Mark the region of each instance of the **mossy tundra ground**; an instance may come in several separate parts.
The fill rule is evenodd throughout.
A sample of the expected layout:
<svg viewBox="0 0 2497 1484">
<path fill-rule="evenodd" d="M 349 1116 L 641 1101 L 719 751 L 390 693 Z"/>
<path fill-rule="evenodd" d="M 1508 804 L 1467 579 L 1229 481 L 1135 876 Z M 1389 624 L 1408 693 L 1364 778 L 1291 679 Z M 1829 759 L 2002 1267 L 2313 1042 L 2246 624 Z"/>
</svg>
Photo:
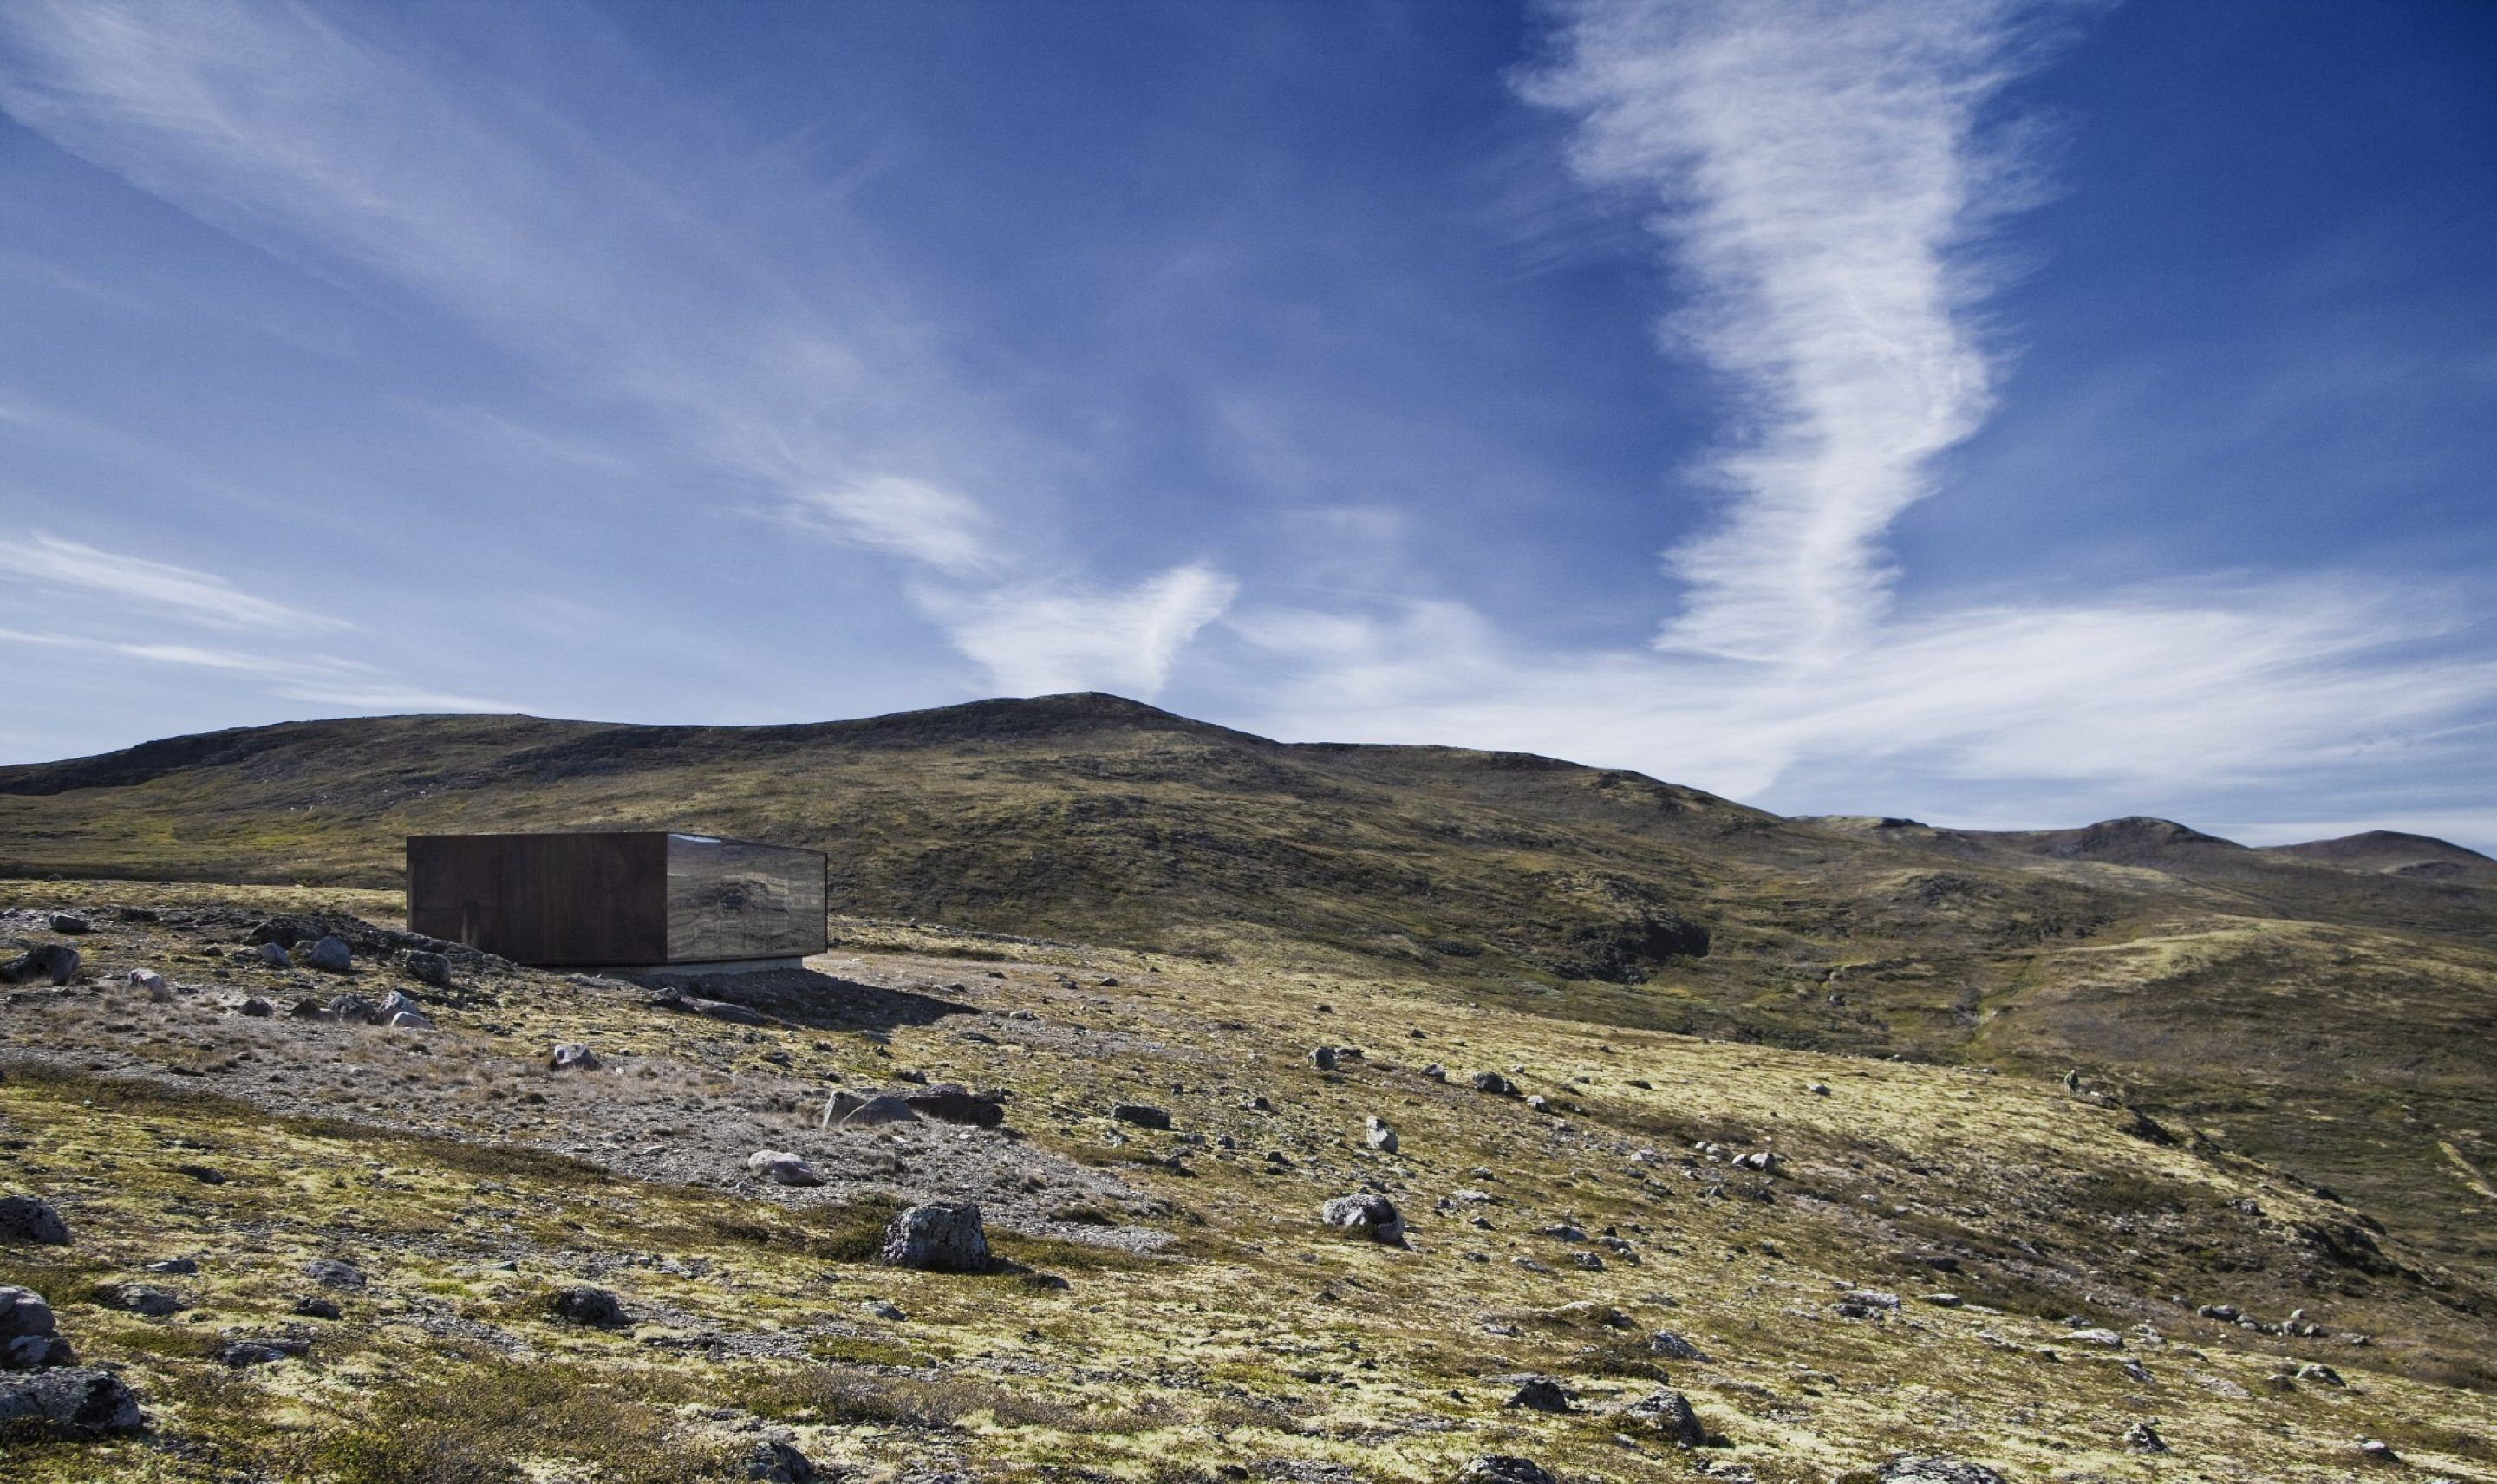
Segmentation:
<svg viewBox="0 0 2497 1484">
<path fill-rule="evenodd" d="M 339 890 L 26 881 L 0 883 L 0 932 L 36 940 L 56 908 L 89 915 L 78 982 L 0 994 L 0 1190 L 52 1201 L 73 1230 L 69 1247 L 0 1247 L 0 1279 L 44 1293 L 85 1362 L 115 1365 L 147 1410 L 147 1432 L 112 1442 L 0 1442 L 10 1480 L 314 1480 L 347 1484 L 741 1479 L 760 1439 L 790 1442 L 829 1475 L 859 1480 L 1451 1479 L 1478 1454 L 1523 1455 L 1565 1479 L 1868 1480 L 1903 1453 L 1981 1462 L 2012 1480 L 2497 1480 L 2496 1330 L 2485 1293 L 2351 1207 L 2180 1126 L 2153 1143 L 2127 1115 L 2039 1077 L 1737 1044 L 1559 1019 L 1382 978 L 860 924 L 813 966 L 843 986 L 739 1023 L 665 1008 L 632 986 L 465 961 L 448 992 L 418 985 L 386 954 L 331 976 L 246 958 L 249 925 L 268 913 L 323 909 L 395 925 L 395 895 Z M 885 1087 L 905 1071 L 1006 1093 L 1007 1127 L 818 1128 L 828 1090 Z M 978 1199 L 1000 1264 L 977 1277 L 901 1271 L 873 1260 L 881 1223 L 902 1202 Z M 302 996 L 415 995 L 436 1028 L 401 1030 L 288 1018 Z M 1319 1221 L 1322 1201 L 1363 1189 L 1388 1194 L 1411 1226 L 1405 1249 L 1338 1236 Z M 1682 1449 L 1622 1414 L 1665 1383 L 1689 1397 L 1713 1442 Z M 549 1296 L 582 1282 L 615 1290 L 629 1323 L 589 1329 L 556 1319 Z M 763 1146 L 799 1152 L 827 1177 L 815 1189 L 759 1184 L 743 1157 Z M 215 1358 L 232 1338 L 281 1334 L 309 1340 L 302 1355 L 237 1370 Z M 1523 1374 L 1554 1376 L 1575 1399 L 1564 1413 L 1506 1406 Z M 182 1311 L 152 1318 L 117 1306 L 133 1281 L 173 1291 Z M 304 1271 L 317 1258 L 353 1263 L 364 1286 L 327 1289 Z M 591 1045 L 599 1070 L 549 1070 L 551 1043 Z M 2302 1310 L 2301 1336 L 2201 1317 L 2220 1303 L 2274 1327 Z M 114 982 L 143 966 L 174 985 L 167 1004 Z M 1168 1131 L 1112 1121 L 1119 1102 L 1167 1109 Z M 1366 1146 L 1369 1117 L 1395 1129 L 1394 1153 Z M 1507 1075 L 1520 1096 L 1475 1091 L 1482 1070 Z M 1658 1331 L 1682 1336 L 1700 1359 L 1653 1349 Z M 177 1256 L 198 1272 L 159 1278 L 143 1265 Z M 300 1315 L 304 1297 L 334 1301 L 337 1319 Z M 2127 1441 L 2146 1421 L 2166 1451 Z"/>
</svg>

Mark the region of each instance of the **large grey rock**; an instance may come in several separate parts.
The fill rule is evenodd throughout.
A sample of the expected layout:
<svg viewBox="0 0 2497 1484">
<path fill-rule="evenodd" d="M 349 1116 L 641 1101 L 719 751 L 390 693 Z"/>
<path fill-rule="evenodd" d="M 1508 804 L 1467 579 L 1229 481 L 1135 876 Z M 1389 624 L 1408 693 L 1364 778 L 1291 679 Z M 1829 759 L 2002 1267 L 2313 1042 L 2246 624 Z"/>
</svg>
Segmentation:
<svg viewBox="0 0 2497 1484">
<path fill-rule="evenodd" d="M 1321 1216 L 1327 1225 L 1356 1236 L 1364 1236 L 1385 1245 L 1403 1246 L 1406 1236 L 1406 1227 L 1400 1212 L 1386 1196 L 1371 1192 L 1362 1192 L 1328 1200 L 1322 1208 Z"/>
<path fill-rule="evenodd" d="M 333 997 L 325 1007 L 328 1018 L 338 1022 L 352 1024 L 371 1024 L 377 1019 L 377 1008 L 372 1001 L 359 995 L 342 994 Z"/>
<path fill-rule="evenodd" d="M 1705 1354 L 1693 1343 L 1676 1332 L 1661 1330 L 1650 1335 L 1647 1347 L 1651 1353 L 1673 1359 L 1689 1361 L 1700 1361 L 1706 1358 Z"/>
<path fill-rule="evenodd" d="M 1338 1069 L 1340 1062 L 1337 1049 L 1331 1046 L 1319 1046 L 1312 1049 L 1308 1057 L 1312 1068 L 1323 1071 L 1333 1071 Z"/>
<path fill-rule="evenodd" d="M 774 1437 L 757 1442 L 744 1461 L 744 1477 L 751 1484 L 814 1484 L 822 1477 L 808 1457 L 789 1442 Z"/>
<path fill-rule="evenodd" d="M 305 944 L 297 945 L 296 960 L 300 965 L 331 973 L 346 973 L 352 968 L 352 952 L 346 941 L 334 934 L 326 934 Z"/>
<path fill-rule="evenodd" d="M 556 1043 L 551 1050 L 549 1063 L 551 1069 L 587 1071 L 597 1069 L 601 1063 L 587 1045 L 578 1042 Z"/>
<path fill-rule="evenodd" d="M 47 1337 L 57 1333 L 55 1318 L 47 1302 L 38 1294 L 26 1288 L 12 1285 L 0 1287 L 0 1341 L 28 1337 Z"/>
<path fill-rule="evenodd" d="M 1629 1406 L 1623 1415 L 1626 1421 L 1644 1430 L 1670 1437 L 1681 1446 L 1699 1447 L 1708 1442 L 1707 1433 L 1686 1397 L 1678 1390 L 1659 1388 Z"/>
<path fill-rule="evenodd" d="M 404 966 L 410 977 L 431 988 L 448 990 L 453 987 L 451 962 L 444 954 L 423 951 L 411 951 L 405 956 Z"/>
<path fill-rule="evenodd" d="M 549 1302 L 550 1311 L 556 1317 L 571 1323 L 597 1328 L 618 1328 L 627 1322 L 620 1301 L 615 1293 L 598 1287 L 584 1285 L 561 1289 Z"/>
<path fill-rule="evenodd" d="M 120 1285 L 109 1293 L 111 1307 L 151 1317 L 169 1317 L 188 1307 L 177 1296 L 167 1290 L 152 1285 L 132 1283 Z"/>
<path fill-rule="evenodd" d="M 749 1172 L 771 1183 L 790 1186 L 816 1186 L 823 1183 L 820 1176 L 809 1163 L 797 1154 L 782 1151 L 763 1150 L 751 1153 L 746 1164 Z"/>
<path fill-rule="evenodd" d="M 78 949 L 63 943 L 43 943 L 35 946 L 15 959 L 0 963 L 0 984 L 22 984 L 47 979 L 55 986 L 67 985 L 79 976 L 82 959 Z"/>
<path fill-rule="evenodd" d="M 1566 1389 L 1555 1378 L 1548 1376 L 1532 1376 L 1523 1380 L 1503 1405 L 1510 1407 L 1546 1412 L 1565 1412 L 1572 1410 L 1572 1400 Z"/>
<path fill-rule="evenodd" d="M 265 942 L 258 945 L 254 952 L 258 961 L 265 966 L 282 968 L 290 966 L 291 959 L 285 947 L 273 942 Z"/>
<path fill-rule="evenodd" d="M 1471 1085 L 1476 1090 L 1497 1095 L 1506 1095 L 1514 1090 L 1511 1083 L 1501 1074 L 1492 1071 L 1476 1073 L 1471 1079 Z"/>
<path fill-rule="evenodd" d="M 893 1093 L 865 1094 L 846 1089 L 837 1089 L 828 1096 L 819 1126 L 826 1127 L 863 1128 L 917 1121 L 919 1114 L 906 1097 Z"/>
<path fill-rule="evenodd" d="M 34 1245 L 66 1246 L 71 1241 L 68 1227 L 56 1211 L 48 1202 L 33 1197 L 12 1195 L 0 1198 L 0 1243 Z"/>
<path fill-rule="evenodd" d="M 976 1091 L 957 1084 L 937 1084 L 898 1094 L 920 1117 L 945 1122 L 988 1128 L 1000 1126 L 1005 1119 L 1002 1093 Z"/>
<path fill-rule="evenodd" d="M 274 1364 L 307 1354 L 312 1346 L 309 1340 L 299 1335 L 280 1334 L 243 1337 L 229 1341 L 215 1351 L 215 1358 L 227 1367 L 237 1370 Z"/>
<path fill-rule="evenodd" d="M 975 1273 L 990 1267 L 991 1256 L 978 1205 L 967 1202 L 924 1204 L 904 1210 L 888 1224 L 880 1255 L 887 1264 L 935 1271 Z"/>
<path fill-rule="evenodd" d="M 1901 1455 L 1877 1468 L 1877 1478 L 1884 1484 L 2009 1484 L 2003 1474 L 1983 1466 L 1953 1460 L 1907 1455 Z"/>
<path fill-rule="evenodd" d="M 306 1275 L 325 1286 L 347 1291 L 360 1291 L 366 1286 L 366 1276 L 355 1265 L 338 1259 L 321 1258 L 306 1263 L 303 1270 Z"/>
<path fill-rule="evenodd" d="M 133 968 L 124 975 L 124 983 L 130 990 L 145 995 L 151 1003 L 166 1003 L 172 1000 L 172 993 L 161 975 L 150 969 Z"/>
<path fill-rule="evenodd" d="M 137 1399 L 117 1377 L 98 1369 L 55 1368 L 0 1377 L 0 1437 L 29 1432 L 42 1437 L 77 1441 L 139 1432 L 144 1425 Z"/>
<path fill-rule="evenodd" d="M 1122 1103 L 1113 1106 L 1110 1116 L 1113 1120 L 1151 1129 L 1166 1130 L 1172 1127 L 1172 1119 L 1167 1110 L 1154 1105 L 1135 1103 Z"/>
<path fill-rule="evenodd" d="M 1470 1462 L 1456 1476 L 1457 1484 L 1560 1484 L 1555 1476 L 1531 1461 L 1511 1455 L 1481 1455 Z"/>
<path fill-rule="evenodd" d="M 1377 1117 L 1371 1116 L 1366 1120 L 1365 1142 L 1369 1148 L 1387 1153 L 1394 1153 L 1398 1152 L 1400 1141 L 1395 1132 Z"/>
<path fill-rule="evenodd" d="M 385 995 L 376 1005 L 372 1013 L 373 1020 L 386 1024 L 398 1014 L 409 1012 L 423 1013 L 418 1002 L 400 991 L 393 990 Z"/>
<path fill-rule="evenodd" d="M 51 915 L 48 920 L 50 928 L 55 931 L 66 934 L 83 934 L 92 931 L 92 925 L 85 916 L 72 912 L 58 912 Z"/>
</svg>

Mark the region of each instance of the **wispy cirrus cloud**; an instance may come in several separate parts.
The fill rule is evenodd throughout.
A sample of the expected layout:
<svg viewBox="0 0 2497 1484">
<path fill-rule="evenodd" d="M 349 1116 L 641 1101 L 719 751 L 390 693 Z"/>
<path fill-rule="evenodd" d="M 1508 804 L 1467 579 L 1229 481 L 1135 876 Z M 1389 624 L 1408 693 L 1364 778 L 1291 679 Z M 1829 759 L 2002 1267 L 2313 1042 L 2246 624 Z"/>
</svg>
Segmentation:
<svg viewBox="0 0 2497 1484">
<path fill-rule="evenodd" d="M 929 594 L 923 599 L 947 618 L 963 647 L 1011 690 L 1027 694 L 1107 687 L 1151 696 L 1161 691 L 1183 647 L 1231 605 L 1239 587 L 1234 580 L 1208 566 L 1188 563 L 1124 589 L 1102 590 L 1081 584 L 1034 584 L 975 594 Z"/>
<path fill-rule="evenodd" d="M 1742 431 L 1699 472 L 1729 496 L 1717 527 L 1671 552 L 1667 568 L 1687 584 L 1686 606 L 1659 633 L 1659 647 L 1758 660 L 1814 660 L 1852 646 L 1880 616 L 1893 576 L 1881 540 L 1895 517 L 1935 490 L 1932 458 L 1977 428 L 1992 401 L 1993 366 L 1972 318 L 1987 273 L 1973 245 L 1980 232 L 2032 194 L 2014 153 L 1977 135 L 1979 111 L 2034 53 L 2020 43 L 2039 6 L 2015 0 L 1925 0 L 1921 3 L 1589 0 L 1566 9 L 1559 62 L 1526 79 L 1527 96 L 1576 116 L 1571 165 L 1586 182 L 1641 199 L 1683 296 L 1662 328 L 1671 343 L 1699 357 L 1740 394 Z"/>
<path fill-rule="evenodd" d="M 630 410 L 633 432 L 613 449 L 586 448 L 576 431 L 556 441 L 576 466 L 674 464 L 689 483 L 731 490 L 722 506 L 912 563 L 911 591 L 949 582 L 1013 580 L 1026 553 L 1052 546 L 1051 533 L 1022 523 L 1012 548 L 992 539 L 999 509 L 1041 458 L 948 368 L 940 328 L 912 304 L 906 284 L 835 211 L 802 281 L 754 244 L 757 197 L 722 187 L 720 164 L 694 144 L 616 154 L 544 99 L 518 95 L 482 71 L 445 65 L 380 15 L 233 0 L 168 8 L 132 0 L 33 0 L 0 11 L 0 108 L 58 144 L 230 234 L 315 271 L 423 300 L 532 366 L 547 384 L 583 407 Z M 1078 658 L 1104 652 L 1082 632 L 1059 636 L 1059 665 L 996 669 L 994 625 L 960 631 L 947 616 L 981 605 L 940 599 L 920 607 L 1002 685 L 1023 674 L 1086 674 L 1105 684 L 1133 666 L 1086 671 Z M 498 413 L 468 418 L 503 446 L 533 441 Z M 1192 584 L 1184 567 L 1140 582 L 1139 596 Z M 1019 624 L 1035 636 L 1055 608 L 1041 607 Z M 585 47 L 613 43 L 584 15 Z"/>
<path fill-rule="evenodd" d="M 164 614 L 215 629 L 300 631 L 350 627 L 342 621 L 247 592 L 222 577 L 168 563 L 101 551 L 90 546 L 33 531 L 20 542 L 0 543 L 0 573 L 33 587 L 105 601 L 116 609 Z"/>
</svg>

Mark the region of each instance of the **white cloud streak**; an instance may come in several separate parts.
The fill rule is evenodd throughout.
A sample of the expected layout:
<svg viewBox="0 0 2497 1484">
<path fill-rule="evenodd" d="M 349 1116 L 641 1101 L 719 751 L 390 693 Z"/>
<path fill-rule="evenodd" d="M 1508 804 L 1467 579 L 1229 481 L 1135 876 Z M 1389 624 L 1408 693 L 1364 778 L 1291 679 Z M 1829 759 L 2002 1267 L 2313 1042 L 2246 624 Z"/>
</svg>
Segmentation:
<svg viewBox="0 0 2497 1484">
<path fill-rule="evenodd" d="M 1660 647 L 1742 658 L 1809 662 L 1845 651 L 1881 613 L 1892 575 L 1880 542 L 1898 513 L 1934 491 L 1931 459 L 1977 427 L 1990 406 L 1992 368 L 1967 319 L 1984 277 L 1968 250 L 1975 232 L 2025 194 L 2003 155 L 1979 148 L 1976 111 L 2016 72 L 2018 5 L 2011 0 L 1705 0 L 1669 4 L 1595 0 L 1567 9 L 1560 63 L 1527 81 L 1529 97 L 1577 115 L 1572 166 L 1586 181 L 1650 201 L 1653 227 L 1689 296 L 1666 328 L 1742 393 L 1748 435 L 1703 472 L 1733 496 L 1718 527 L 1670 553 L 1667 568 L 1689 585 L 1686 609 L 1658 636 Z"/>
<path fill-rule="evenodd" d="M 1204 565 L 1183 565 L 1121 592 L 1031 584 L 966 598 L 961 594 L 932 595 L 926 600 L 946 616 L 962 647 L 1011 692 L 1031 693 L 1105 688 L 1152 697 L 1163 689 L 1181 649 L 1230 605 L 1238 590 L 1234 580 Z"/>
<path fill-rule="evenodd" d="M 223 577 L 179 566 L 114 553 L 36 531 L 22 542 L 0 544 L 0 573 L 59 593 L 105 600 L 118 608 L 171 614 L 209 627 L 228 630 L 302 630 L 345 628 L 345 623 L 244 592 Z"/>
<path fill-rule="evenodd" d="M 585 405 L 634 408 L 669 456 L 698 465 L 706 482 L 746 491 L 730 506 L 852 546 L 896 554 L 948 581 L 1009 580 L 1035 533 L 1005 549 L 984 498 L 1034 460 L 942 364 L 932 331 L 865 244 L 835 230 L 803 290 L 779 277 L 736 234 L 749 204 L 715 187 L 713 163 L 640 156 L 630 172 L 559 113 L 500 90 L 485 76 L 433 66 L 387 24 L 298 6 L 217 0 L 167 7 L 137 0 L 27 0 L 0 10 L 0 108 L 55 142 L 240 238 L 317 270 L 370 276 L 444 309 Z M 929 615 L 986 614 L 950 637 L 995 677 L 1074 677 L 1092 684 L 1164 668 L 1108 656 L 1087 632 L 1046 635 L 1048 614 L 1090 612 L 1044 603 L 1003 628 L 993 607 L 963 594 L 920 604 Z M 1148 580 L 1137 594 L 1205 591 L 1193 567 Z M 990 656 L 1045 652 L 1057 661 L 996 665 Z"/>
</svg>

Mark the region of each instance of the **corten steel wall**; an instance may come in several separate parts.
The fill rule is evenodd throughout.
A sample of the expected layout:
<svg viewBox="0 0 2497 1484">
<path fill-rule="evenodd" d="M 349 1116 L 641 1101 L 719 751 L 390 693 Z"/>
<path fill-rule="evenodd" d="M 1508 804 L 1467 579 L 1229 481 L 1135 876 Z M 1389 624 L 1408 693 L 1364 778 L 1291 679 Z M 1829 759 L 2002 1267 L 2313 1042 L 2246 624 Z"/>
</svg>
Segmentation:
<svg viewBox="0 0 2497 1484">
<path fill-rule="evenodd" d="M 802 956 L 826 948 L 825 856 L 819 852 L 659 831 L 412 837 L 406 841 L 410 930 L 534 964 L 616 965 Z"/>
</svg>

